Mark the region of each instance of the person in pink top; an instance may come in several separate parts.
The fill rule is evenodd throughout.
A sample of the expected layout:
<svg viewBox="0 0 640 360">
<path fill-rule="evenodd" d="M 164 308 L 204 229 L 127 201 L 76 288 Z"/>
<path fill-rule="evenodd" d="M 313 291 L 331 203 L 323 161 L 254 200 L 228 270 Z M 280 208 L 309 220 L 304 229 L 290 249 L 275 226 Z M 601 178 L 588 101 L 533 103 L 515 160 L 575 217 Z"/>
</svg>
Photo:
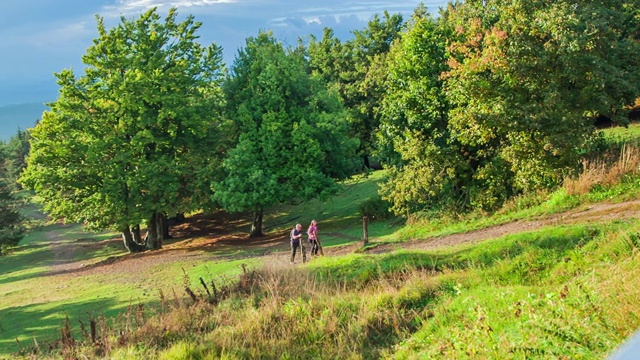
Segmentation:
<svg viewBox="0 0 640 360">
<path fill-rule="evenodd" d="M 318 232 L 317 226 L 317 222 L 314 220 L 312 220 L 310 225 L 307 231 L 308 238 L 311 246 L 311 249 L 310 256 L 317 256 L 318 251 L 319 247 L 317 236 Z"/>
</svg>

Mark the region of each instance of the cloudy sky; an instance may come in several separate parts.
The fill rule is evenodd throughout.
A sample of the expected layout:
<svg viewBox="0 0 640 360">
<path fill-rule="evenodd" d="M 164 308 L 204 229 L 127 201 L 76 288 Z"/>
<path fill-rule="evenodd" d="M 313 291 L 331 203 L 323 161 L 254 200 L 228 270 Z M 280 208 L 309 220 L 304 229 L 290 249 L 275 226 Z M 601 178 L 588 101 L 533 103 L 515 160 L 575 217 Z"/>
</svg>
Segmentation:
<svg viewBox="0 0 640 360">
<path fill-rule="evenodd" d="M 284 0 L 0 0 L 0 94 L 0 105 L 55 100 L 57 88 L 53 74 L 67 68 L 73 68 L 78 75 L 82 69 L 81 57 L 97 35 L 95 14 L 103 17 L 108 28 L 117 25 L 122 16 L 132 19 L 152 7 L 158 7 L 160 13 L 165 14 L 170 7 L 177 7 L 179 16 L 193 14 L 196 20 L 204 23 L 199 32 L 202 42 L 208 44 L 214 42 L 223 47 L 225 61 L 231 64 L 239 46 L 243 46 L 246 38 L 257 34 L 259 30 L 273 30 L 277 38 L 288 44 L 295 44 L 297 37 L 312 34 L 321 37 L 323 27 L 332 27 L 339 38 L 348 40 L 351 31 L 363 29 L 374 14 L 387 10 L 391 13 L 400 13 L 407 17 L 421 1 L 396 1 Z M 430 12 L 435 13 L 448 1 L 432 1 L 423 1 Z"/>
</svg>

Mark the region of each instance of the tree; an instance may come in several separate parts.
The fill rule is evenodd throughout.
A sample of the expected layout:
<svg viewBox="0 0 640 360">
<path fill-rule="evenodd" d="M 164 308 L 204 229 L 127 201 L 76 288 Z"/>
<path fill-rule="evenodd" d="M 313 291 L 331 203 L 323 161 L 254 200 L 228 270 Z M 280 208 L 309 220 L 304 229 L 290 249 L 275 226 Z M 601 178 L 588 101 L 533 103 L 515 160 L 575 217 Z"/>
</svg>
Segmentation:
<svg viewBox="0 0 640 360">
<path fill-rule="evenodd" d="M 121 24 L 111 29 L 106 29 L 102 18 L 97 17 L 99 36 L 83 57 L 86 66 L 84 76 L 76 78 L 72 70 L 64 70 L 56 75 L 60 89 L 60 95 L 33 130 L 28 165 L 20 181 L 43 198 L 45 210 L 68 221 L 81 222 L 94 229 L 114 228 L 122 232 L 125 246 L 129 251 L 141 250 L 140 224 L 147 223 L 149 237 L 145 245 L 149 249 L 158 249 L 161 245 L 166 215 L 200 208 L 211 199 L 209 181 L 219 166 L 220 148 L 224 142 L 223 99 L 221 88 L 223 73 L 221 49 L 214 44 L 204 47 L 198 43 L 196 33 L 201 25 L 191 16 L 178 23 L 176 9 L 171 9 L 163 21 L 153 8 L 136 20 L 121 18 Z"/>
<path fill-rule="evenodd" d="M 268 206 L 294 201 L 314 198 L 331 189 L 335 179 L 347 178 L 356 169 L 355 152 L 356 140 L 347 138 L 347 125 L 344 119 L 344 111 L 337 94 L 327 91 L 325 84 L 307 73 L 308 66 L 301 52 L 286 49 L 269 33 L 261 32 L 257 37 L 247 39 L 245 48 L 240 50 L 231 69 L 231 77 L 224 83 L 229 113 L 236 127 L 237 143 L 229 152 L 224 161 L 225 176 L 223 180 L 213 182 L 214 199 L 229 211 L 252 211 L 254 215 L 250 237 L 262 236 L 262 215 Z"/>
<path fill-rule="evenodd" d="M 400 41 L 394 44 L 387 58 L 386 66 L 388 73 L 384 85 L 386 91 L 381 104 L 381 122 L 377 136 L 380 157 L 390 170 L 389 180 L 382 185 L 381 194 L 393 204 L 392 209 L 398 214 L 421 210 L 425 207 L 439 207 L 459 201 L 461 193 L 459 183 L 467 167 L 460 144 L 452 140 L 448 127 L 448 102 L 444 92 L 441 74 L 448 69 L 446 62 L 446 51 L 447 31 L 432 18 L 424 7 L 420 6 L 414 12 Z"/>
<path fill-rule="evenodd" d="M 379 142 L 380 150 L 392 166 L 391 179 L 383 187 L 383 196 L 392 201 L 396 213 L 452 205 L 459 211 L 470 208 L 495 209 L 511 196 L 557 185 L 569 173 L 579 168 L 581 158 L 593 143 L 595 117 L 602 114 L 623 125 L 627 120 L 626 111 L 640 93 L 640 58 L 630 55 L 639 53 L 638 30 L 638 0 L 626 1 L 578 2 L 560 1 L 549 3 L 519 1 L 470 1 L 451 3 L 435 24 L 414 15 L 400 43 L 391 50 Z"/>
<path fill-rule="evenodd" d="M 351 125 L 350 134 L 360 140 L 359 152 L 366 167 L 370 167 L 369 158 L 374 150 L 374 134 L 379 124 L 378 108 L 384 91 L 382 80 L 384 73 L 384 67 L 385 57 L 393 42 L 398 38 L 403 24 L 403 20 L 401 14 L 390 15 L 386 10 L 381 18 L 377 13 L 364 30 L 357 30 L 353 32 L 355 38 L 342 44 L 333 37 L 333 32 L 329 29 L 325 29 L 323 38 L 319 42 L 312 38 L 309 47 L 310 64 L 313 71 L 317 73 L 333 88 L 338 90 L 348 112 Z"/>
<path fill-rule="evenodd" d="M 5 145 L 6 156 L 4 162 L 6 181 L 9 186 L 12 190 L 19 190 L 18 183 L 18 179 L 22 171 L 26 166 L 26 159 L 28 156 L 30 149 L 29 138 L 30 136 L 28 131 L 18 130 L 18 132 L 10 138 L 9 142 Z"/>
<path fill-rule="evenodd" d="M 469 148 L 476 161 L 473 170 L 473 183 L 467 188 L 472 205 L 487 208 L 498 206 L 510 195 L 556 185 L 571 171 L 577 169 L 586 146 L 592 138 L 595 116 L 604 115 L 621 124 L 627 121 L 625 110 L 640 93 L 640 60 L 636 55 L 640 50 L 640 43 L 631 35 L 637 33 L 639 1 L 558 1 L 551 3 L 514 1 L 470 1 L 451 7 L 446 19 L 458 33 L 450 40 L 451 70 L 445 76 L 447 94 L 452 104 L 449 127 L 455 139 Z"/>
<path fill-rule="evenodd" d="M 16 207 L 17 202 L 6 183 L 3 179 L 0 179 L 0 250 L 2 250 L 8 246 L 16 246 L 23 236 L 25 230 L 23 224 L 23 219 Z"/>
</svg>

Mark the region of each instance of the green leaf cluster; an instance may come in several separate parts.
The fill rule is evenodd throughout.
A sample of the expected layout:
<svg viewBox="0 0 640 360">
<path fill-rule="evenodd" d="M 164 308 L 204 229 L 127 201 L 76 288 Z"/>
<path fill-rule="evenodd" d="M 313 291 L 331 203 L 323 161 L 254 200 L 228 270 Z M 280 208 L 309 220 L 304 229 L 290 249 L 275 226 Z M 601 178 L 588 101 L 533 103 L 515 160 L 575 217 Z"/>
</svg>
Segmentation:
<svg viewBox="0 0 640 360">
<path fill-rule="evenodd" d="M 221 88 L 223 73 L 221 49 L 214 44 L 205 48 L 196 41 L 200 25 L 190 16 L 182 22 L 176 21 L 177 13 L 173 8 L 164 20 L 152 9 L 135 20 L 122 18 L 120 25 L 106 30 L 102 19 L 98 18 L 98 37 L 83 57 L 86 68 L 83 76 L 76 77 L 71 69 L 56 74 L 60 88 L 59 98 L 50 104 L 41 121 L 31 132 L 31 153 L 21 181 L 43 198 L 46 210 L 54 216 L 81 223 L 93 228 L 122 228 L 142 223 L 156 213 L 173 213 L 198 208 L 209 202 L 210 194 L 203 182 L 219 167 L 219 144 L 223 143 L 226 135 L 220 130 L 224 125 L 222 114 L 223 98 Z"/>
<path fill-rule="evenodd" d="M 0 255 L 6 246 L 15 246 L 22 238 L 25 230 L 22 217 L 17 209 L 18 201 L 12 194 L 10 189 L 6 182 L 2 179 L 0 179 Z"/>
<path fill-rule="evenodd" d="M 383 80 L 386 74 L 386 57 L 393 43 L 399 38 L 401 29 L 403 25 L 403 17 L 399 14 L 390 14 L 385 11 L 381 17 L 376 13 L 363 30 L 353 30 L 354 38 L 343 43 L 336 39 L 331 29 L 325 28 L 323 38 L 319 41 L 312 36 L 308 48 L 311 69 L 313 73 L 318 75 L 332 88 L 337 90 L 345 107 L 349 124 L 349 134 L 360 141 L 358 152 L 367 167 L 371 166 L 369 157 L 375 154 L 375 132 L 381 121 L 379 111 L 380 103 L 385 92 L 385 85 Z"/>
<path fill-rule="evenodd" d="M 359 166 L 354 158 L 357 139 L 349 138 L 344 109 L 337 94 L 328 90 L 319 78 L 310 74 L 307 61 L 301 52 L 285 48 L 270 33 L 262 32 L 256 37 L 247 39 L 246 46 L 240 51 L 231 69 L 231 76 L 225 83 L 229 116 L 233 122 L 237 135 L 236 143 L 230 150 L 223 164 L 225 175 L 222 180 L 213 183 L 214 199 L 229 211 L 253 211 L 260 214 L 264 208 L 272 205 L 314 198 L 332 189 L 335 179 L 343 179 L 352 174 Z"/>
<path fill-rule="evenodd" d="M 388 57 L 387 91 L 382 108 L 384 116 L 378 132 L 379 149 L 392 169 L 391 177 L 382 190 L 384 197 L 391 200 L 397 213 L 416 211 L 429 207 L 442 207 L 495 209 L 512 196 L 558 185 L 569 174 L 579 170 L 582 157 L 592 148 L 596 118 L 605 117 L 623 126 L 628 123 L 627 111 L 640 94 L 640 59 L 636 56 L 640 51 L 638 1 L 558 1 L 551 3 L 513 0 L 509 1 L 468 1 L 451 3 L 438 19 L 432 19 L 423 8 L 418 8 L 398 43 L 393 46 Z"/>
</svg>

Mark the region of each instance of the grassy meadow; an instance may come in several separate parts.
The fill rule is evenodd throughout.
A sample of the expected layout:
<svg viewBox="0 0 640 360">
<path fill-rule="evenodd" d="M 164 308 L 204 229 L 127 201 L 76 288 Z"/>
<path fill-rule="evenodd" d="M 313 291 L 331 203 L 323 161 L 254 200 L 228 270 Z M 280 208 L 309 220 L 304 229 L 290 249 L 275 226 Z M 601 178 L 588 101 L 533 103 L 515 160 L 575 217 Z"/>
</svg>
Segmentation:
<svg viewBox="0 0 640 360">
<path fill-rule="evenodd" d="M 0 358 L 217 359 L 557 359 L 603 359 L 639 327 L 640 285 L 640 220 L 632 216 L 610 216 L 617 211 L 607 210 L 597 215 L 564 222 L 562 216 L 532 231 L 526 228 L 474 244 L 458 245 L 434 250 L 402 249 L 402 243 L 470 232 L 510 223 L 550 219 L 554 215 L 570 210 L 580 212 L 603 203 L 620 204 L 637 199 L 640 186 L 640 153 L 631 147 L 614 163 L 591 162 L 581 177 L 567 180 L 563 189 L 514 199 L 499 212 L 418 216 L 407 221 L 396 219 L 370 222 L 368 249 L 340 251 L 362 239 L 362 221 L 357 209 L 362 202 L 376 195 L 377 183 L 385 179 L 382 171 L 347 180 L 333 197 L 271 209 L 265 218 L 266 233 L 283 235 L 282 252 L 261 256 L 239 249 L 192 250 L 186 260 L 172 261 L 167 250 L 157 262 L 136 270 L 135 265 L 140 256 L 157 256 L 147 253 L 126 258 L 117 233 L 84 233 L 79 226 L 39 221 L 13 253 L 0 258 Z M 317 219 L 326 255 L 301 266 L 273 260 L 286 258 L 286 232 L 298 221 L 306 227 L 311 219 Z M 79 271 L 119 265 L 115 262 L 135 264 L 120 272 Z M 640 137 L 637 125 L 625 129 L 627 142 Z M 64 256 L 83 266 L 76 269 L 59 262 Z M 608 129 L 606 135 L 618 142 L 620 129 Z M 248 222 L 234 224 L 237 232 L 248 231 Z M 198 239 L 176 239 L 170 249 L 179 249 L 181 243 Z M 626 203 L 625 209 L 637 212 L 639 205 Z M 398 250 L 376 252 L 389 244 Z M 185 287 L 194 290 L 192 297 L 185 292 Z M 200 279 L 209 284 L 205 291 Z"/>
</svg>

